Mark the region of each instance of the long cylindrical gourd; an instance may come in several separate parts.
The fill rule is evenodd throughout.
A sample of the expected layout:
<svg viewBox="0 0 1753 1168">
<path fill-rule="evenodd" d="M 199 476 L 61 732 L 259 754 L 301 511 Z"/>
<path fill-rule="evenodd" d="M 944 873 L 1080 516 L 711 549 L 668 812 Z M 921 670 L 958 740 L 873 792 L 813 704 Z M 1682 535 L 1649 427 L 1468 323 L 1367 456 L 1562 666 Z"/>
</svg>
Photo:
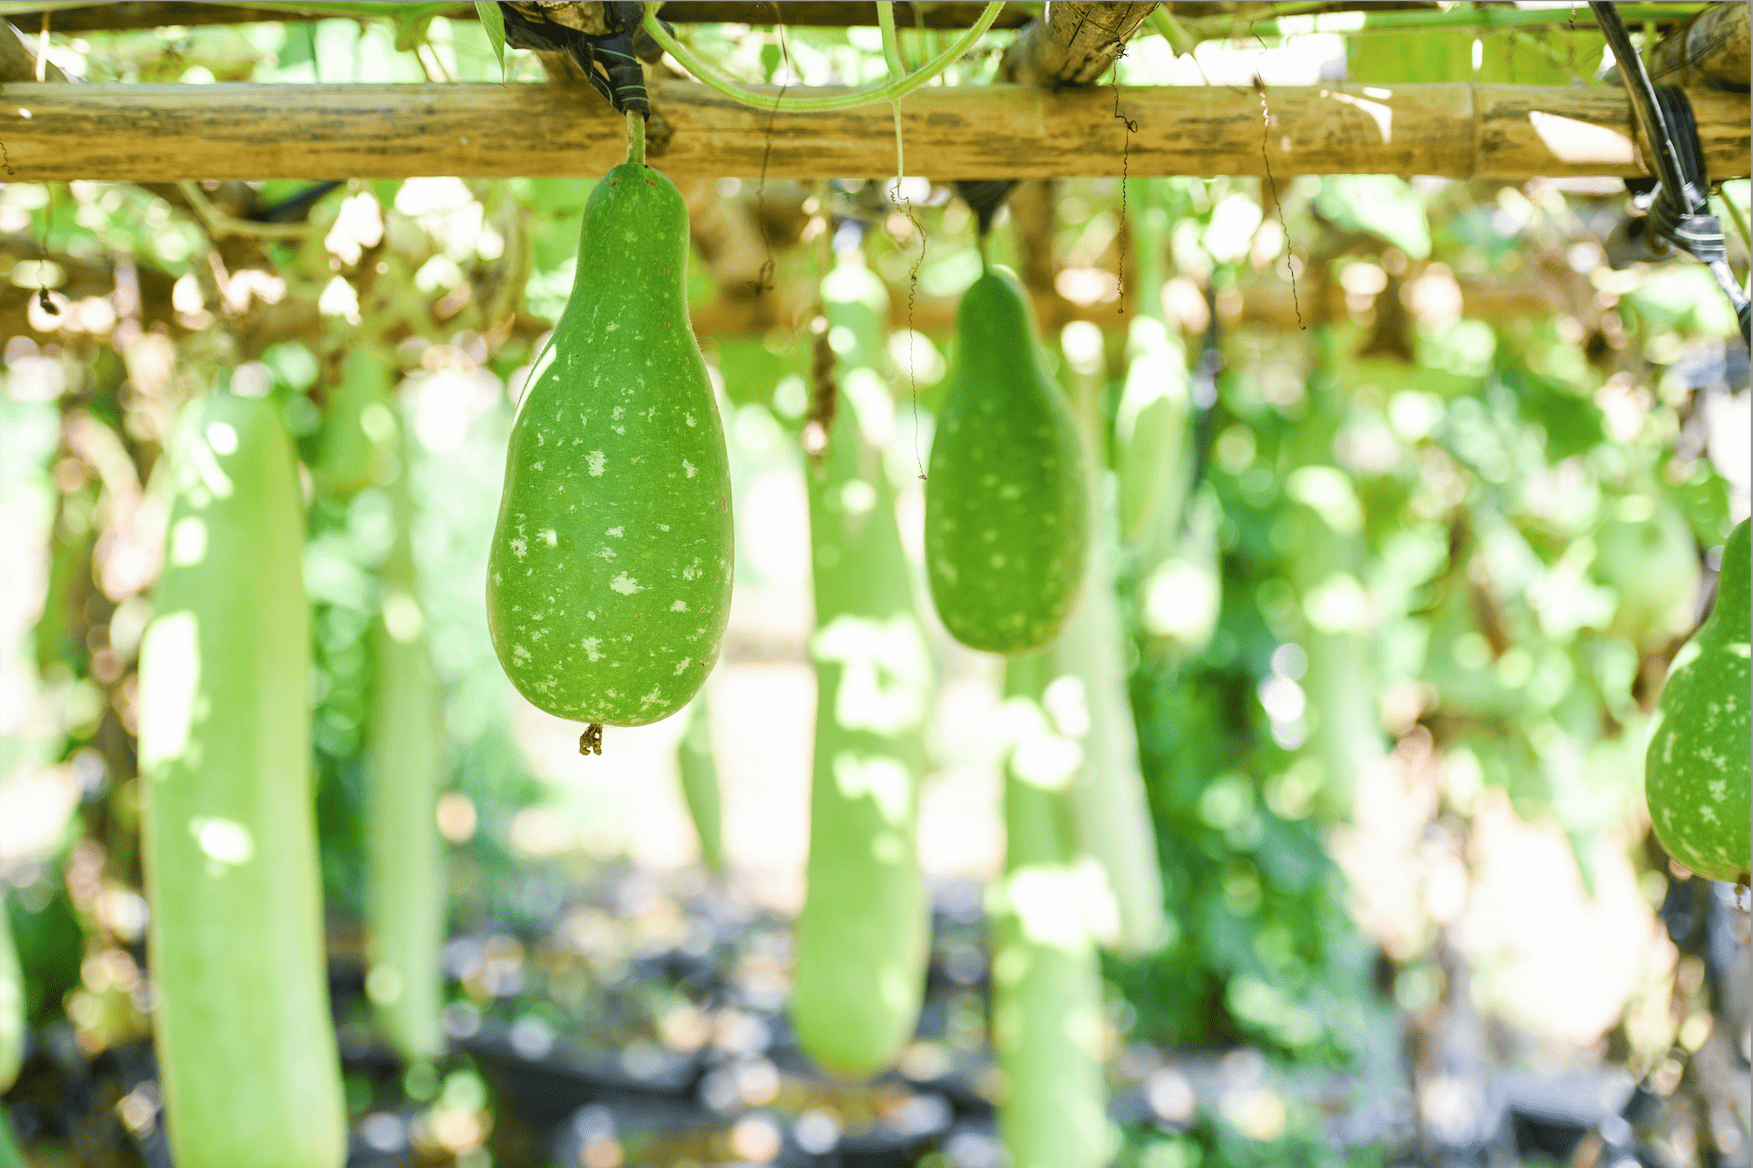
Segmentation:
<svg viewBox="0 0 1753 1168">
<path fill-rule="evenodd" d="M 502 667 L 525 698 L 552 714 L 586 723 L 640 726 L 680 710 L 698 690 L 717 658 L 728 614 L 732 580 L 732 527 L 728 463 L 722 426 L 702 355 L 692 333 L 684 289 L 689 243 L 687 207 L 672 182 L 656 171 L 630 161 L 609 171 L 593 190 L 584 214 L 574 288 L 518 410 L 510 443 L 502 502 L 490 551 L 487 587 L 488 626 Z"/>
<path fill-rule="evenodd" d="M 717 771 L 712 749 L 709 709 L 704 686 L 691 704 L 688 725 L 679 742 L 677 760 L 681 790 L 701 848 L 702 859 L 708 868 L 715 872 L 721 871 L 723 866 L 721 801 Z"/>
<path fill-rule="evenodd" d="M 914 1031 L 924 983 L 928 938 L 927 903 L 916 855 L 917 779 L 924 760 L 922 730 L 931 694 L 931 665 L 918 619 L 880 448 L 862 435 L 858 407 L 888 392 L 874 368 L 887 316 L 886 294 L 878 277 L 848 257 L 822 281 L 826 316 L 842 343 L 838 407 L 819 472 L 807 468 L 816 620 L 812 649 L 818 679 L 806 900 L 797 925 L 797 957 L 791 1017 L 803 1050 L 831 1072 L 869 1077 L 891 1064 Z"/>
<path fill-rule="evenodd" d="M 947 630 L 971 648 L 1004 653 L 1033 651 L 1050 643 L 1071 616 L 1083 578 L 1089 537 L 1084 457 L 1075 421 L 1062 392 L 1043 369 L 1036 329 L 1026 294 L 1010 274 L 993 266 L 964 292 L 958 311 L 957 367 L 937 422 L 925 492 L 925 553 L 932 600 Z"/>
<path fill-rule="evenodd" d="M 1116 416 L 1120 534 L 1128 545 L 1172 548 L 1180 529 L 1191 464 L 1189 441 L 1191 402 L 1186 353 L 1178 329 L 1169 328 L 1161 296 L 1169 220 L 1166 209 L 1152 204 L 1146 180 L 1129 180 L 1133 209 L 1131 223 L 1137 242 L 1137 310 L 1128 328 L 1128 368 Z"/>
<path fill-rule="evenodd" d="M 10 1088 L 15 1081 L 22 1066 L 26 1020 L 23 976 L 18 953 L 12 934 L 5 896 L 0 893 L 0 1094 Z"/>
<path fill-rule="evenodd" d="M 1370 638 L 1376 617 L 1361 578 L 1366 556 L 1364 511 L 1350 475 L 1331 464 L 1333 441 L 1346 418 L 1350 399 L 1338 386 L 1333 371 L 1339 339 L 1332 330 L 1322 329 L 1315 339 L 1320 356 L 1311 379 L 1310 398 L 1315 407 L 1293 436 L 1285 452 L 1296 467 L 1286 478 L 1287 520 L 1295 534 L 1286 572 L 1299 600 L 1303 629 L 1299 642 L 1308 660 L 1301 684 L 1307 696 L 1308 737 L 1304 752 L 1319 763 L 1323 774 L 1321 801 L 1340 817 L 1349 817 L 1358 776 L 1387 753 Z"/>
<path fill-rule="evenodd" d="M 347 352 L 342 365 L 342 378 L 328 398 L 319 453 L 313 469 L 314 480 L 326 492 L 346 496 L 393 473 L 399 428 L 388 398 L 391 382 L 389 364 L 384 355 L 363 343 Z"/>
<path fill-rule="evenodd" d="M 1202 653 L 1214 634 L 1222 609 L 1222 585 L 1217 531 L 1222 518 L 1222 504 L 1208 485 L 1196 494 L 1187 510 L 1187 526 L 1171 552 L 1148 569 L 1137 588 L 1141 625 L 1154 647 L 1183 661 Z"/>
<path fill-rule="evenodd" d="M 186 407 L 171 455 L 174 499 L 168 525 L 165 562 L 141 650 L 139 740 L 145 803 L 143 836 L 146 886 L 152 919 L 149 952 L 157 997 L 154 1022 L 171 1146 L 180 1168 L 336 1168 L 344 1157 L 346 1127 L 335 1039 L 328 1004 L 313 815 L 308 690 L 311 622 L 301 574 L 304 522 L 290 441 L 270 403 L 221 393 Z"/>
<path fill-rule="evenodd" d="M 1750 658 L 1753 647 L 1749 520 L 1742 520 L 1726 541 L 1714 607 L 1699 631 L 1676 655 L 1660 697 L 1646 760 L 1646 794 L 1653 827 L 1670 855 L 1696 873 L 1716 880 L 1749 881 L 1750 816 Z"/>
<path fill-rule="evenodd" d="M 1013 1168 L 1096 1168 L 1110 1160 L 1102 1058 L 1101 981 L 1076 865 L 1067 794 L 1080 756 L 1075 744 L 1053 731 L 1039 702 L 1055 671 L 1049 653 L 1011 658 L 1006 668 L 1006 719 L 1011 729 L 1003 798 L 1007 845 L 1004 875 L 994 891 L 993 1040 L 1005 1085 L 999 1112 L 999 1129 Z"/>
<path fill-rule="evenodd" d="M 415 1062 L 443 1053 L 441 956 L 445 938 L 447 891 L 436 810 L 442 767 L 440 702 L 419 594 L 412 541 L 414 515 L 405 445 L 392 432 L 390 449 L 400 467 L 387 484 L 398 531 L 379 574 L 380 608 L 368 638 L 374 669 L 372 700 L 366 732 L 366 788 L 367 928 L 370 960 L 367 987 L 379 1024 L 403 1058 Z"/>
<path fill-rule="evenodd" d="M 1112 907 L 1095 923 L 1103 946 L 1131 956 L 1159 948 L 1165 934 L 1163 892 L 1153 823 L 1140 766 L 1136 727 L 1128 692 L 1126 657 L 1128 642 L 1116 595 L 1119 543 L 1111 478 L 1105 470 L 1092 475 L 1092 539 L 1081 604 L 1052 650 L 1055 666 L 1081 688 L 1088 728 L 1083 737 L 1083 762 L 1068 794 L 1079 852 L 1097 861 Z M 1090 466 L 1101 466 L 1099 422 L 1093 393 L 1078 403 L 1078 419 Z"/>
</svg>

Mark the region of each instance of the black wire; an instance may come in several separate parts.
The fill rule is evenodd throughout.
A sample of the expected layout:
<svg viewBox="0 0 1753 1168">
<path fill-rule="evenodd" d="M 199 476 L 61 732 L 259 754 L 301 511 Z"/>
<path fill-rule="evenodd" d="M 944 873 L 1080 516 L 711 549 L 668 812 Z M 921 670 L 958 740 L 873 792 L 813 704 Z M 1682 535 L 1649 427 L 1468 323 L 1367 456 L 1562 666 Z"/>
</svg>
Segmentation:
<svg viewBox="0 0 1753 1168">
<path fill-rule="evenodd" d="M 1727 261 L 1726 239 L 1719 219 L 1708 211 L 1709 180 L 1689 100 L 1678 87 L 1654 85 L 1614 4 L 1605 0 L 1590 0 L 1590 7 L 1616 60 L 1637 125 L 1650 147 L 1658 182 L 1648 219 L 1656 234 L 1705 264 L 1735 310 L 1743 341 L 1753 348 L 1753 303 L 1735 280 Z"/>
</svg>

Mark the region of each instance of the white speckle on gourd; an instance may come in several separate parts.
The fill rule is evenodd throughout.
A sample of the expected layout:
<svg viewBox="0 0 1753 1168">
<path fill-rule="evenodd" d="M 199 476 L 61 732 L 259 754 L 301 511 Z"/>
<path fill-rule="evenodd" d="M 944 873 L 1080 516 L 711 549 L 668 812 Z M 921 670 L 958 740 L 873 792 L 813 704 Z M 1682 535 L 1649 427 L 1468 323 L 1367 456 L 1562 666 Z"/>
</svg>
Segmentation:
<svg viewBox="0 0 1753 1168">
<path fill-rule="evenodd" d="M 600 547 L 595 554 L 599 558 L 606 560 L 611 560 L 615 559 L 617 554 L 614 549 L 605 545 Z"/>
<path fill-rule="evenodd" d="M 551 547 L 557 546 L 558 539 L 557 533 L 553 528 L 543 530 L 540 534 L 541 538 Z"/>
<path fill-rule="evenodd" d="M 687 601 L 678 599 L 671 606 L 670 611 L 675 612 L 684 612 L 688 610 Z"/>
<path fill-rule="evenodd" d="M 600 651 L 601 640 L 597 637 L 587 637 L 582 639 L 581 646 L 585 651 L 589 661 L 594 662 L 600 659 L 602 655 Z"/>
<path fill-rule="evenodd" d="M 683 459 L 682 464 L 687 478 L 693 478 L 697 472 L 697 469 L 688 459 Z"/>
<path fill-rule="evenodd" d="M 624 526 L 617 526 L 606 530 L 605 534 L 609 536 L 619 538 L 624 536 Z"/>
<path fill-rule="evenodd" d="M 681 675 L 691 662 L 691 658 L 682 658 L 674 670 L 674 675 Z"/>
<path fill-rule="evenodd" d="M 692 427 L 696 426 L 697 424 L 695 417 L 690 413 L 684 413 L 684 421 L 687 426 Z"/>
<path fill-rule="evenodd" d="M 509 544 L 511 550 L 517 558 L 521 559 L 525 556 L 527 548 L 526 542 L 522 538 L 514 537 Z"/>
<path fill-rule="evenodd" d="M 606 462 L 606 454 L 600 450 L 592 450 L 587 457 L 589 475 L 593 477 L 599 477 L 603 475 Z"/>
<path fill-rule="evenodd" d="M 623 595 L 632 595 L 642 590 L 636 579 L 623 572 L 616 576 L 610 583 L 611 589 Z"/>
</svg>

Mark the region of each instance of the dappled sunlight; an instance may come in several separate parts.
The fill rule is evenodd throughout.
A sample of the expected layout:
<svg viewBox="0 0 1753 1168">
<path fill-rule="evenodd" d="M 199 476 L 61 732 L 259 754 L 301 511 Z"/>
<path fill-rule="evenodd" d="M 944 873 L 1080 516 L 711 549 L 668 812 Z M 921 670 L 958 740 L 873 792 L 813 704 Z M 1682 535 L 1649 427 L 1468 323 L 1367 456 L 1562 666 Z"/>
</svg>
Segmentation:
<svg viewBox="0 0 1753 1168">
<path fill-rule="evenodd" d="M 843 729 L 868 731 L 889 738 L 921 722 L 929 703 L 932 665 L 915 617 L 905 613 L 886 620 L 842 614 L 815 634 L 811 645 L 817 660 L 839 664 L 842 668 L 835 696 L 835 719 Z"/>
<path fill-rule="evenodd" d="M 1368 117 L 1375 126 L 1382 143 L 1393 142 L 1393 109 L 1384 102 L 1339 91 L 1323 90 L 1322 96 L 1340 104 L 1356 109 Z M 1377 89 L 1368 92 L 1388 96 Z"/>
<path fill-rule="evenodd" d="M 140 696 L 140 723 L 143 729 L 140 763 L 143 771 L 158 770 L 161 781 L 170 779 L 177 764 L 198 765 L 199 760 L 191 756 L 191 742 L 197 722 L 204 718 L 211 696 L 203 690 L 199 617 L 192 611 L 159 613 L 147 628 L 141 647 L 142 656 L 152 658 L 161 671 L 159 684 L 144 689 Z"/>
<path fill-rule="evenodd" d="M 1552 153 L 1554 159 L 1562 163 L 1607 165 L 1633 163 L 1636 159 L 1636 147 L 1631 137 L 1617 130 L 1538 110 L 1529 111 L 1529 121 L 1543 145 Z"/>
</svg>

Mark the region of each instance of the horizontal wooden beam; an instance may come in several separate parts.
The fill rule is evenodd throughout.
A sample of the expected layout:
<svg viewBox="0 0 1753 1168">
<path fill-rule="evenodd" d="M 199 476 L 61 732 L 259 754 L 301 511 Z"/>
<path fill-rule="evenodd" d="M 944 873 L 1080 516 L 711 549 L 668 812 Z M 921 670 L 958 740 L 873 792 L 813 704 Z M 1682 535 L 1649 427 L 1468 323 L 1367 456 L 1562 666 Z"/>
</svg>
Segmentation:
<svg viewBox="0 0 1753 1168">
<path fill-rule="evenodd" d="M 1541 177 L 1642 175 L 1624 92 L 1607 88 L 1439 85 L 1250 88 L 1193 86 L 1047 91 L 1020 85 L 925 87 L 902 103 L 903 132 L 909 171 L 940 179 L 1105 176 L 1377 173 L 1513 180 Z M 551 84 L 132 85 L 0 84 L 0 177 L 10 181 L 390 178 L 433 175 L 476 177 L 598 175 L 624 157 L 624 124 L 592 90 Z M 653 80 L 651 98 L 669 133 L 651 146 L 651 163 L 675 177 L 879 177 L 895 173 L 894 127 L 886 104 L 835 113 L 770 115 L 728 100 L 693 82 Z M 1749 100 L 1744 94 L 1689 90 L 1710 175 L 1717 179 L 1749 174 Z M 1137 132 L 1114 117 L 1116 99 Z"/>
<path fill-rule="evenodd" d="M 263 22 L 291 22 L 334 18 L 335 12 L 296 3 L 274 4 L 205 3 L 196 0 L 106 0 L 102 2 L 48 10 L 52 30 L 65 33 Z M 672 24 L 735 23 L 768 26 L 778 23 L 819 27 L 875 26 L 878 22 L 876 3 L 871 0 L 809 0 L 805 2 L 762 0 L 670 0 L 660 12 Z M 894 6 L 899 27 L 964 29 L 976 22 L 984 5 L 977 0 L 918 4 L 900 0 Z M 1009 3 L 991 27 L 1014 28 L 1026 24 L 1035 14 L 1029 6 Z M 453 20 L 476 20 L 475 6 L 466 0 L 439 13 Z M 32 9 L 9 14 L 21 26 L 35 29 L 41 25 L 44 10 Z"/>
</svg>

